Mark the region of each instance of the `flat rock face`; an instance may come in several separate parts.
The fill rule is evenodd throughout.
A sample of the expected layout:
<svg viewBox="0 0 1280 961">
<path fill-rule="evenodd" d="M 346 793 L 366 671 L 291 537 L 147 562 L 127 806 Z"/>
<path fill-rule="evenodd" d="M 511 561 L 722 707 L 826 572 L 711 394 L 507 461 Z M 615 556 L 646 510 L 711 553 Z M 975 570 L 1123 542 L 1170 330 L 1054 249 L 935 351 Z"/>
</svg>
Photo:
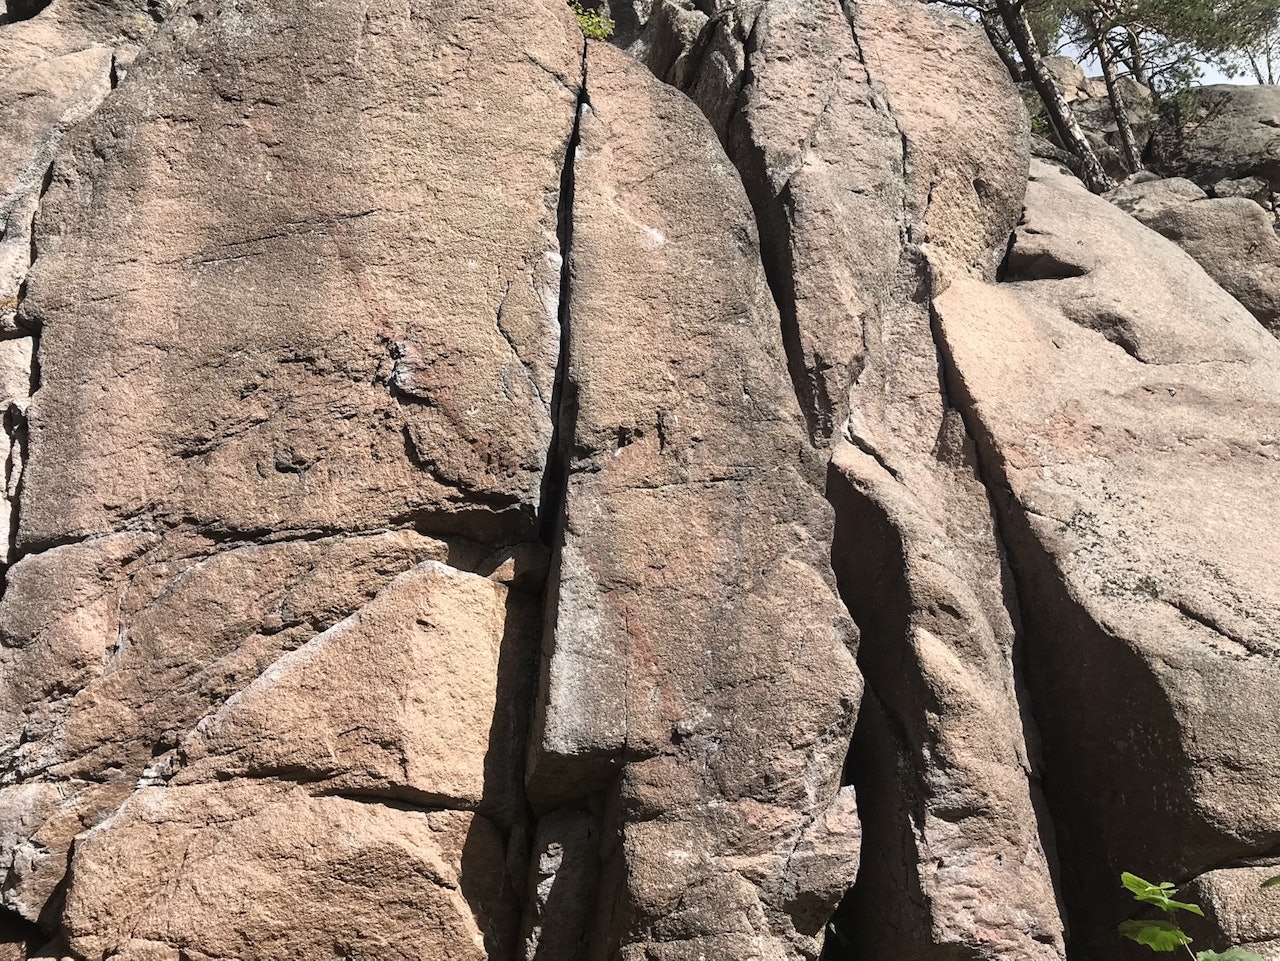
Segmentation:
<svg viewBox="0 0 1280 961">
<path fill-rule="evenodd" d="M 505 877 L 502 838 L 482 817 L 458 811 L 431 812 L 399 810 L 340 797 L 311 797 L 295 787 L 237 785 L 142 789 L 136 793 L 106 826 L 79 839 L 72 868 L 77 880 L 68 897 L 64 921 L 70 949 L 76 956 L 176 961 L 180 958 L 359 956 L 374 959 L 481 959 L 510 955 L 518 914 Z"/>
<path fill-rule="evenodd" d="M 458 4 L 424 3 L 420 10 L 335 8 L 327 14 L 286 6 L 187 7 L 57 168 L 44 208 L 23 316 L 41 327 L 43 390 L 31 408 L 28 489 L 17 536 L 23 550 L 124 526 L 188 524 L 239 536 L 261 531 L 369 529 L 415 518 L 480 512 L 516 530 L 535 516 L 551 429 L 549 409 L 559 337 L 556 310 L 559 267 L 555 230 L 558 183 L 580 67 L 563 19 L 516 4 L 489 15 L 528 40 L 518 45 Z M 493 79 L 465 66 L 465 50 L 478 51 L 524 93 L 519 99 L 493 97 Z M 454 55 L 436 45 L 443 35 L 457 38 Z M 103 263 L 96 254 L 108 234 L 112 255 Z M 234 158 L 221 166 L 202 162 L 207 156 Z"/>
<path fill-rule="evenodd" d="M 557 205 L 581 73 L 580 33 L 560 3 L 535 9 L 435 3 L 408 9 L 190 4 L 166 24 L 136 63 L 94 117 L 70 134 L 41 199 L 16 312 L 21 329 L 39 331 L 38 364 L 19 348 L 5 354 L 6 427 L 13 425 L 7 493 L 16 515 L 0 616 L 1 896 L 8 911 L 57 933 L 71 839 L 114 813 L 140 780 L 160 784 L 182 764 L 174 749 L 191 740 L 210 776 L 332 780 L 334 789 L 484 811 L 506 829 L 525 815 L 519 787 L 541 551 L 535 541 L 559 343 Z M 15 73 L 58 79 L 35 53 L 118 36 L 134 12 L 53 4 L 36 18 L 0 28 Z M 362 609 L 392 580 L 426 561 L 449 567 L 365 610 L 322 647 L 334 674 L 297 679 L 283 657 Z M 253 722 L 276 725 L 276 739 L 240 743 L 218 707 L 258 679 L 281 684 Z M 42 130 L 23 120 L 14 131 L 38 152 L 89 109 L 71 79 L 48 95 Z M 497 93 L 501 81 L 522 90 L 519 102 Z M 353 724 L 339 728 L 344 693 Z"/>
<path fill-rule="evenodd" d="M 518 755 L 528 713 L 532 611 L 515 613 L 519 603 L 502 584 L 430 560 L 391 582 L 378 597 L 355 614 L 286 655 L 209 717 L 179 746 L 174 784 L 235 776 L 287 776 L 322 785 L 325 791 L 403 797 L 423 805 L 479 806 L 509 825 L 521 806 Z"/>
<path fill-rule="evenodd" d="M 1280 598 L 1271 569 L 1280 550 L 1280 389 L 1275 234 L 1267 220 L 1266 94 L 1244 94 L 1197 129 L 1218 166 L 1120 189 L 1106 203 L 1051 166 L 1030 169 L 1026 109 L 979 27 L 916 0 L 614 0 L 619 47 L 585 41 L 564 0 L 416 0 L 393 3 L 56 1 L 0 28 L 0 407 L 5 435 L 0 550 L 0 961 L 216 961 L 258 958 L 456 961 L 1046 961 L 1126 959 L 1114 926 L 1130 914 L 1118 872 L 1178 880 L 1205 909 L 1195 946 L 1243 945 L 1280 959 L 1280 902 L 1258 882 L 1280 871 Z M 1079 99 L 1098 87 L 1070 73 Z"/>
</svg>

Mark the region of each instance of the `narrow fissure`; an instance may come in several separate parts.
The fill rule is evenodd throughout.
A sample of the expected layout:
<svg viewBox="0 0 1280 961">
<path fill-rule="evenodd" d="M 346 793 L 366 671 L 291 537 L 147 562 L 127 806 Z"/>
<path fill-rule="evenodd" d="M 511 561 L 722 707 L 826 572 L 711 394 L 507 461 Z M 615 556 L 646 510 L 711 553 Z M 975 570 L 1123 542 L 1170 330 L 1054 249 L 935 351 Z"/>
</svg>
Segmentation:
<svg viewBox="0 0 1280 961">
<path fill-rule="evenodd" d="M 557 213 L 557 238 L 559 246 L 560 268 L 558 315 L 559 327 L 559 353 L 551 400 L 552 435 L 540 494 L 539 517 L 540 538 L 546 547 L 557 548 L 563 522 L 569 469 L 577 418 L 577 388 L 570 376 L 572 258 L 575 179 L 575 159 L 581 139 L 581 124 L 583 113 L 590 108 L 587 84 L 587 48 L 585 38 L 582 51 L 580 87 L 571 131 L 562 168 Z"/>
<path fill-rule="evenodd" d="M 846 961 L 875 957 L 884 926 L 893 927 L 895 941 L 904 954 L 923 953 L 928 946 L 919 940 L 930 928 L 914 857 L 907 854 L 922 816 L 917 795 L 913 806 L 902 803 L 917 793 L 908 786 L 916 777 L 909 769 L 919 747 L 887 701 L 878 692 L 885 685 L 900 687 L 919 675 L 900 660 L 907 657 L 912 602 L 905 564 L 905 548 L 899 531 L 867 491 L 856 490 L 834 465 L 829 468 L 827 494 L 836 515 L 831 562 L 842 600 L 859 628 L 858 666 L 864 677 L 863 700 L 845 762 L 845 782 L 854 785 L 863 838 L 858 879 L 842 900 L 829 925 L 821 961 Z M 886 890 L 907 892 L 914 908 L 910 919 L 892 916 L 877 895 Z"/>
<path fill-rule="evenodd" d="M 565 786 L 570 799 L 537 797 L 529 769 L 524 772 L 526 806 L 532 816 L 525 878 L 518 879 L 524 886 L 523 955 L 532 958 L 580 958 L 586 956 L 586 944 L 598 919 L 596 907 L 601 857 L 600 804 L 590 784 L 573 800 L 573 786 Z M 544 638 L 553 638 L 558 617 L 562 556 L 567 521 L 568 493 L 578 415 L 578 388 L 572 373 L 572 312 L 574 221 L 576 166 L 583 119 L 591 108 L 588 84 L 588 42 L 583 40 L 579 94 L 561 173 L 557 220 L 560 266 L 558 317 L 560 329 L 559 353 L 550 406 L 553 428 L 541 490 L 538 514 L 540 541 L 552 554 L 541 601 Z M 535 683 L 526 735 L 529 756 L 536 752 L 547 696 L 543 685 L 551 657 L 546 639 L 532 664 Z M 574 771 L 556 768 L 555 781 L 572 782 Z"/>
<path fill-rule="evenodd" d="M 779 318 L 788 371 L 812 446 L 821 447 L 828 443 L 834 428 L 834 404 L 827 394 L 821 372 L 810 368 L 805 357 L 795 299 L 791 212 L 794 208 L 789 180 L 780 193 L 771 187 L 764 150 L 739 127 L 746 123 L 747 98 L 754 84 L 752 63 L 758 41 L 759 19 L 753 25 L 743 45 L 743 71 L 737 87 L 737 98 L 722 142 L 727 154 L 737 170 L 756 221 L 763 270 Z M 743 151 L 733 150 L 736 132 L 737 141 L 744 145 Z"/>
</svg>

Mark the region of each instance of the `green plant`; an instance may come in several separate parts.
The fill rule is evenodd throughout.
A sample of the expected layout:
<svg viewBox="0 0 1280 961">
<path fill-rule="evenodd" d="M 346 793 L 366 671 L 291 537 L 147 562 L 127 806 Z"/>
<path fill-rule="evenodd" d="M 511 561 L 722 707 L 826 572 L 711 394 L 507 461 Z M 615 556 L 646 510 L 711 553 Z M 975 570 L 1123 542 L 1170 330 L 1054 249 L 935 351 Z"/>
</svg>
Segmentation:
<svg viewBox="0 0 1280 961">
<path fill-rule="evenodd" d="M 573 11 L 585 36 L 591 39 L 600 40 L 607 40 L 613 35 L 615 24 L 613 20 L 593 10 L 586 9 L 583 5 L 582 0 L 568 0 L 569 5 Z"/>
<path fill-rule="evenodd" d="M 1175 885 L 1169 882 L 1154 884 L 1126 871 L 1121 876 L 1122 884 L 1140 904 L 1153 906 L 1164 912 L 1165 918 L 1154 920 L 1131 920 L 1123 922 L 1119 927 L 1120 934 L 1157 952 L 1173 952 L 1182 946 L 1195 961 L 1263 961 L 1258 955 L 1239 947 L 1232 947 L 1223 952 L 1207 951 L 1194 952 L 1190 947 L 1192 940 L 1175 920 L 1180 911 L 1203 917 L 1204 913 L 1198 905 L 1173 899 Z M 1280 875 L 1263 882 L 1262 889 L 1280 887 Z"/>
</svg>

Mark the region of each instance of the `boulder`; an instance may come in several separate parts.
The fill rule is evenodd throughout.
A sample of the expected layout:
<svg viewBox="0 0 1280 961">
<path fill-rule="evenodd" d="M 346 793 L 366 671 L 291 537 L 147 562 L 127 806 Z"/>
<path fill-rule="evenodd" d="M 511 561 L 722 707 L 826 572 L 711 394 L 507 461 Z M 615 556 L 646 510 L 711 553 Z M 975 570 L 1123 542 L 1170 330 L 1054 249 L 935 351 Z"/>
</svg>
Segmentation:
<svg viewBox="0 0 1280 961">
<path fill-rule="evenodd" d="M 1083 68 L 1072 58 L 1064 56 L 1049 56 L 1042 59 L 1041 64 L 1057 86 L 1062 92 L 1067 103 L 1072 103 L 1082 98 L 1087 81 Z"/>
<path fill-rule="evenodd" d="M 1156 133 L 1153 164 L 1167 174 L 1187 177 L 1207 188 L 1224 179 L 1259 178 L 1266 181 L 1272 192 L 1280 192 L 1280 88 L 1266 85 L 1212 85 L 1191 90 L 1188 105 L 1175 114 L 1166 116 Z"/>
<path fill-rule="evenodd" d="M 1181 207 L 1193 202 L 1206 199 L 1208 195 L 1198 186 L 1185 178 L 1144 179 L 1124 183 L 1106 194 L 1106 198 L 1122 210 L 1145 222 L 1149 218 L 1154 217 L 1166 210 Z"/>
<path fill-rule="evenodd" d="M 1243 197 L 1251 199 L 1265 207 L 1269 207 L 1272 193 L 1270 185 L 1267 181 L 1259 177 L 1248 177 L 1239 179 L 1224 179 L 1212 185 L 1211 190 L 1214 197 L 1220 198 Z"/>
<path fill-rule="evenodd" d="M 975 433 L 984 472 L 990 477 L 1022 605 L 1030 700 L 1045 745 L 1044 783 L 1055 821 L 1066 906 L 1082 950 L 1105 957 L 1115 950 L 1115 926 L 1133 907 L 1115 877 L 1140 865 L 1147 877 L 1191 879 L 1266 863 L 1280 841 L 1280 801 L 1271 787 L 1280 775 L 1279 597 L 1262 561 L 1280 547 L 1280 520 L 1274 502 L 1276 425 L 1280 402 L 1280 345 L 1186 254 L 1051 167 L 1037 165 L 1002 287 L 991 287 L 941 263 L 936 308 L 946 351 L 946 378 Z M 1251 924 L 1270 931 L 1280 908 L 1273 900 Z M 1235 933 L 1221 923 L 1201 942 L 1220 948 Z"/>
<path fill-rule="evenodd" d="M 73 866 L 76 882 L 68 892 L 64 924 L 71 951 L 78 957 L 163 961 L 259 956 L 313 958 L 325 956 L 434 961 L 514 957 L 518 906 L 506 873 L 502 835 L 481 816 L 464 812 L 405 810 L 343 797 L 312 797 L 296 786 L 233 782 L 225 784 L 138 790 L 111 820 L 78 839 Z"/>
<path fill-rule="evenodd" d="M 1273 216 L 1250 199 L 1235 197 L 1185 203 L 1138 216 L 1143 223 L 1177 244 L 1194 258 L 1219 285 L 1238 300 L 1267 329 L 1280 337 L 1280 238 L 1275 231 Z"/>
<path fill-rule="evenodd" d="M 1246 307 L 1263 326 L 1280 336 L 1280 240 L 1275 231 L 1272 216 L 1255 201 L 1241 196 L 1218 196 L 1212 199 L 1195 184 L 1181 177 L 1124 184 L 1108 194 L 1107 199 L 1146 225 L 1174 242 L 1195 259 L 1211 278 Z"/>
</svg>

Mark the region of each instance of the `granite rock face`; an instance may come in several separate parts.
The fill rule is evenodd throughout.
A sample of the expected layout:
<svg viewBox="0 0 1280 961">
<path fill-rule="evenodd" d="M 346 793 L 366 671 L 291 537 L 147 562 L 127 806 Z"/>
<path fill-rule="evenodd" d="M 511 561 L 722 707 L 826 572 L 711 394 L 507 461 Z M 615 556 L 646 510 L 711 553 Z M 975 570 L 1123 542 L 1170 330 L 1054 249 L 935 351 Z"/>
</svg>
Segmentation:
<svg viewBox="0 0 1280 961">
<path fill-rule="evenodd" d="M 1256 886 L 1280 863 L 1280 599 L 1268 567 L 1279 548 L 1280 346 L 1268 332 L 1280 286 L 1244 158 L 1212 200 L 1190 181 L 1128 185 L 1106 202 L 1030 156 L 1026 109 L 980 29 L 914 0 L 617 0 L 617 45 L 586 42 L 563 0 L 413 0 L 408 5 L 195 0 L 176 6 L 53 0 L 0 21 L 0 390 L 7 441 L 0 611 L 0 960 L 207 961 L 232 958 L 613 961 L 1128 958 L 1113 929 L 1129 910 L 1115 878 L 1122 869 L 1178 881 L 1207 909 L 1196 943 L 1280 957 L 1280 903 Z"/>
<path fill-rule="evenodd" d="M 1153 157 L 1155 164 L 1167 173 L 1184 176 L 1207 187 L 1223 181 L 1255 177 L 1265 180 L 1273 193 L 1280 192 L 1280 90 L 1273 86 L 1214 85 L 1193 89 L 1190 105 L 1173 121 L 1157 129 Z"/>
<path fill-rule="evenodd" d="M 1280 335 L 1280 242 L 1271 213 L 1249 196 L 1209 196 L 1189 181 L 1173 178 L 1117 188 L 1108 198 L 1191 255 L 1222 288 L 1232 295 L 1269 330 Z"/>
</svg>

